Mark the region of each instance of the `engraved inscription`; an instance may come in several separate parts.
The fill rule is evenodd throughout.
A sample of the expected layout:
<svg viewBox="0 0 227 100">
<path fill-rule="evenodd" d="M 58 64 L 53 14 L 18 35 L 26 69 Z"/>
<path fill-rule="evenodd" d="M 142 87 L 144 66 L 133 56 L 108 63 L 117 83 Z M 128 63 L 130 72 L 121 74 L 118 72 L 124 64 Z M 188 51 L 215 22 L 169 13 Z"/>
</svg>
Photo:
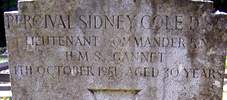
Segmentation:
<svg viewBox="0 0 227 100">
<path fill-rule="evenodd" d="M 56 14 L 52 15 L 48 14 L 43 14 L 45 15 L 5 15 L 5 16 L 7 23 L 6 28 L 10 28 L 15 24 L 20 24 L 22 28 L 23 28 L 27 30 L 34 28 L 53 29 L 59 30 L 57 29 L 74 29 L 76 28 L 72 25 L 78 24 L 82 29 L 100 29 L 113 30 L 111 29 L 120 30 L 125 30 L 137 28 L 144 29 L 148 29 L 155 30 L 159 28 L 163 30 L 173 31 L 176 30 L 180 31 L 185 30 L 193 30 L 200 29 L 211 30 L 212 27 L 204 27 L 204 25 L 207 25 L 212 26 L 211 21 L 210 23 L 209 18 L 200 18 L 197 16 L 186 16 L 181 14 L 173 15 L 103 15 L 99 14 L 93 15 L 68 15 Z"/>
<path fill-rule="evenodd" d="M 20 65 L 16 66 L 12 69 L 16 72 L 12 73 L 14 75 L 21 76 L 16 78 L 19 79 L 23 77 L 29 77 L 33 75 L 37 75 L 41 77 L 46 76 L 53 77 L 55 77 L 53 78 L 66 76 L 67 77 L 76 77 L 80 76 L 85 78 L 86 77 L 98 77 L 96 78 L 106 77 L 110 79 L 114 78 L 119 78 L 123 76 L 128 76 L 128 79 L 137 77 L 146 78 L 157 78 L 162 76 L 166 79 L 175 79 L 179 78 L 192 79 L 204 78 L 205 79 L 218 79 L 223 77 L 222 75 L 223 71 L 218 70 L 210 68 L 186 68 L 178 69 L 178 67 L 170 68 L 159 66 L 160 68 L 150 66 L 144 67 L 142 66 L 128 67 L 126 71 L 121 71 L 125 68 L 121 67 L 115 66 L 102 66 L 82 65 L 76 65 L 72 66 L 68 65 L 69 66 L 61 65 L 41 66 Z"/>
</svg>

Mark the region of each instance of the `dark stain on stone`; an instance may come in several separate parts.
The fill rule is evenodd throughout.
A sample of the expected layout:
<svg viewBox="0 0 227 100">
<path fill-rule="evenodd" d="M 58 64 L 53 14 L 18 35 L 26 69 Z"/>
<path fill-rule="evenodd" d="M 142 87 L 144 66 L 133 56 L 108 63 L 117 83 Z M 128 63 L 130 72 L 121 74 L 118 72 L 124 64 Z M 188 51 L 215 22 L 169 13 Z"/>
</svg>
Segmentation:
<svg viewBox="0 0 227 100">
<path fill-rule="evenodd" d="M 136 1 L 138 0 L 133 0 L 134 3 L 138 2 Z"/>
</svg>

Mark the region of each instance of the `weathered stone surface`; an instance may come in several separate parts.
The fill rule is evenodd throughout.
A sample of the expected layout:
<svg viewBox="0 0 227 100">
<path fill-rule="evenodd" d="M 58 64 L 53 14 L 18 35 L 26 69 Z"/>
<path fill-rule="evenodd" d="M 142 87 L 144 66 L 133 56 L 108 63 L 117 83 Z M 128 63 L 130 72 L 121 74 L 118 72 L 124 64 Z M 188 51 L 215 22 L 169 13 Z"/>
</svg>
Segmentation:
<svg viewBox="0 0 227 100">
<path fill-rule="evenodd" d="M 11 78 L 13 95 L 13 100 L 221 100 L 222 93 L 224 66 L 224 51 L 226 47 L 226 35 L 227 23 L 226 16 L 213 14 L 212 2 L 198 2 L 186 0 L 19 0 L 19 12 L 5 12 L 5 24 L 9 54 Z"/>
</svg>

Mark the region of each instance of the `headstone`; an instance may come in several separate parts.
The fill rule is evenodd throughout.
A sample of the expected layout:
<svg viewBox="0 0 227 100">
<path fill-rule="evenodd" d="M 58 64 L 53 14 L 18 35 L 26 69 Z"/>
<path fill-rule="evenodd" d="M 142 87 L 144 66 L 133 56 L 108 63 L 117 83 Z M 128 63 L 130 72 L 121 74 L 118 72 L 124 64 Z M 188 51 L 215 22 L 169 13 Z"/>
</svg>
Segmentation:
<svg viewBox="0 0 227 100">
<path fill-rule="evenodd" d="M 13 100 L 221 100 L 222 94 L 224 67 L 224 59 L 226 44 L 227 21 L 225 15 L 217 15 L 213 14 L 212 2 L 193 1 L 187 0 L 19 0 L 18 5 L 19 11 L 5 12 L 5 24 L 6 34 L 9 52 L 9 61 L 11 76 Z"/>
</svg>

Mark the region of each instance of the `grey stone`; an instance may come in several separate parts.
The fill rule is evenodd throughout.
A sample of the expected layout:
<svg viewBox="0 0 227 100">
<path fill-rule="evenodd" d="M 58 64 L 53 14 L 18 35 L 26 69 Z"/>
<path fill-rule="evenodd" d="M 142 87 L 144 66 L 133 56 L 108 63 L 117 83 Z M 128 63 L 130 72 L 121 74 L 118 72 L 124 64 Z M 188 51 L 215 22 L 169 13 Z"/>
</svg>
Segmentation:
<svg viewBox="0 0 227 100">
<path fill-rule="evenodd" d="M 9 61 L 12 86 L 13 100 L 221 100 L 222 94 L 225 55 L 227 24 L 226 15 L 215 15 L 213 12 L 212 2 L 193 1 L 187 0 L 19 0 L 18 11 L 8 12 L 5 13 L 5 26 L 7 38 L 7 44 L 9 52 Z"/>
</svg>

